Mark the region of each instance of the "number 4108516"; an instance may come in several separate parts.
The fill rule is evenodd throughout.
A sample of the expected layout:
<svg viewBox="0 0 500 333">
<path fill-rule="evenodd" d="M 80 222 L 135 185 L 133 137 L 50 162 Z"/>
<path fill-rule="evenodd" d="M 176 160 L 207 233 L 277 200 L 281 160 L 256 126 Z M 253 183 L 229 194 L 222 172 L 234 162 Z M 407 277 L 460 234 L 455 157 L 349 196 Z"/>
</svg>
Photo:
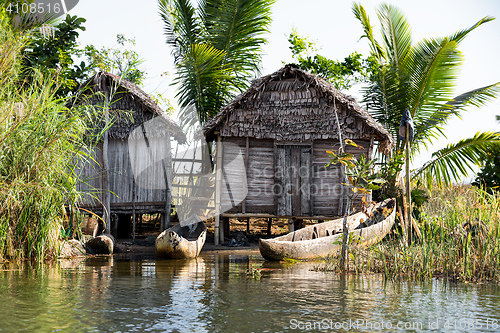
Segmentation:
<svg viewBox="0 0 500 333">
<path fill-rule="evenodd" d="M 7 6 L 6 11 L 10 13 L 21 14 L 25 14 L 46 13 L 56 14 L 60 13 L 64 11 L 64 9 L 59 2 L 55 3 L 21 3 L 17 2 L 15 3 L 11 3 Z"/>
</svg>

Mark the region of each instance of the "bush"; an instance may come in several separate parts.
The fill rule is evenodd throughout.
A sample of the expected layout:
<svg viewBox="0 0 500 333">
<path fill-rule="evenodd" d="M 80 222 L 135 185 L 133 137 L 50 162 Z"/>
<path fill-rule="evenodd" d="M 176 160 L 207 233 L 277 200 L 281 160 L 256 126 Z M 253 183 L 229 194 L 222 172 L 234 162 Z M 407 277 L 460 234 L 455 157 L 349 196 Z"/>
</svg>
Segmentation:
<svg viewBox="0 0 500 333">
<path fill-rule="evenodd" d="M 476 178 L 472 184 L 477 187 L 484 188 L 490 193 L 496 190 L 497 192 L 500 188 L 500 147 L 493 147 L 486 160 L 483 166 L 478 173 Z"/>
<path fill-rule="evenodd" d="M 44 78 L 39 74 L 35 76 L 33 82 L 21 84 L 20 75 L 21 53 L 29 34 L 25 32 L 14 32 L 4 12 L 0 11 L 0 112 L 0 260 L 20 258 L 33 258 L 42 259 L 57 253 L 62 227 L 63 205 L 77 202 L 79 194 L 75 190 L 77 178 L 73 172 L 76 161 L 83 156 L 86 147 L 83 141 L 87 119 L 86 109 L 69 111 L 65 106 L 65 100 L 55 98 L 57 87 L 52 84 L 50 78 Z"/>
</svg>

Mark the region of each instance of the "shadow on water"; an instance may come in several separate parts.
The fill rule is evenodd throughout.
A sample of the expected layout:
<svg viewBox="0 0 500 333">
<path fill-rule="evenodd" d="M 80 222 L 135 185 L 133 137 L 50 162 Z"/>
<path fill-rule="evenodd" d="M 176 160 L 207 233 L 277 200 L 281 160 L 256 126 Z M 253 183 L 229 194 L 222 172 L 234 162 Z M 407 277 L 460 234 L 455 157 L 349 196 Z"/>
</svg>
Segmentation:
<svg viewBox="0 0 500 333">
<path fill-rule="evenodd" d="M 257 332 L 321 331 L 378 332 L 404 331 L 421 332 L 436 328 L 445 332 L 475 331 L 492 332 L 500 330 L 500 315 L 497 310 L 500 304 L 500 288 L 496 285 L 459 285 L 436 279 L 425 283 L 386 281 L 381 275 L 355 276 L 343 276 L 312 270 L 317 263 L 301 263 L 293 264 L 265 262 L 257 252 L 243 254 L 221 253 L 203 253 L 199 258 L 190 260 L 157 260 L 153 258 L 133 257 L 126 259 L 114 257 L 99 257 L 78 261 L 65 261 L 40 267 L 20 266 L 4 266 L 0 271 L 0 331 L 48 332 L 52 331 L 73 332 Z"/>
</svg>

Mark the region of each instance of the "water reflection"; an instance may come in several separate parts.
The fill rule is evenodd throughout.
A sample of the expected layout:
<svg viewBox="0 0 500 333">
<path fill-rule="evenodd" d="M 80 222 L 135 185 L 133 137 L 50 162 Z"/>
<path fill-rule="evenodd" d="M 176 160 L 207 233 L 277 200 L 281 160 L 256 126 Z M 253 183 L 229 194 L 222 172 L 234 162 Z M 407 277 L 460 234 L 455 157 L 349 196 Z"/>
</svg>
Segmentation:
<svg viewBox="0 0 500 333">
<path fill-rule="evenodd" d="M 258 253 L 240 254 L 223 253 L 202 254 L 198 259 L 184 260 L 127 259 L 108 257 L 99 257 L 80 262 L 68 261 L 42 267 L 20 266 L 4 266 L 0 272 L 0 331 L 127 332 L 276 332 L 302 331 L 315 324 L 317 329 L 354 332 L 393 331 L 424 332 L 438 324 L 437 331 L 451 332 L 470 331 L 496 332 L 500 330 L 500 316 L 497 311 L 500 300 L 500 288 L 496 285 L 459 285 L 437 280 L 424 283 L 390 282 L 379 275 L 359 276 L 342 276 L 312 270 L 316 263 L 287 264 L 264 262 Z M 398 323 L 409 326 L 396 327 Z"/>
</svg>

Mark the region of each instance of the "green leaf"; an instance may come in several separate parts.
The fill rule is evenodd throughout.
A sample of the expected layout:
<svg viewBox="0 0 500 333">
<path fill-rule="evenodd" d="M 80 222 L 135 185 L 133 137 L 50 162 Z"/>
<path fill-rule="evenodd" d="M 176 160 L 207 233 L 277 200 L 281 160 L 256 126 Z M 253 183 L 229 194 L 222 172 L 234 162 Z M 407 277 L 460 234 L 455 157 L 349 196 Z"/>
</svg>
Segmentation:
<svg viewBox="0 0 500 333">
<path fill-rule="evenodd" d="M 439 184 L 443 183 L 448 184 L 454 181 L 459 182 L 461 177 L 468 176 L 470 172 L 474 170 L 471 166 L 476 165 L 480 165 L 484 161 L 493 147 L 500 147 L 500 134 L 489 132 L 478 132 L 474 137 L 461 140 L 455 144 L 451 144 L 444 148 L 432 154 L 432 159 L 414 173 L 412 179 L 419 177 L 433 178 Z"/>
</svg>

